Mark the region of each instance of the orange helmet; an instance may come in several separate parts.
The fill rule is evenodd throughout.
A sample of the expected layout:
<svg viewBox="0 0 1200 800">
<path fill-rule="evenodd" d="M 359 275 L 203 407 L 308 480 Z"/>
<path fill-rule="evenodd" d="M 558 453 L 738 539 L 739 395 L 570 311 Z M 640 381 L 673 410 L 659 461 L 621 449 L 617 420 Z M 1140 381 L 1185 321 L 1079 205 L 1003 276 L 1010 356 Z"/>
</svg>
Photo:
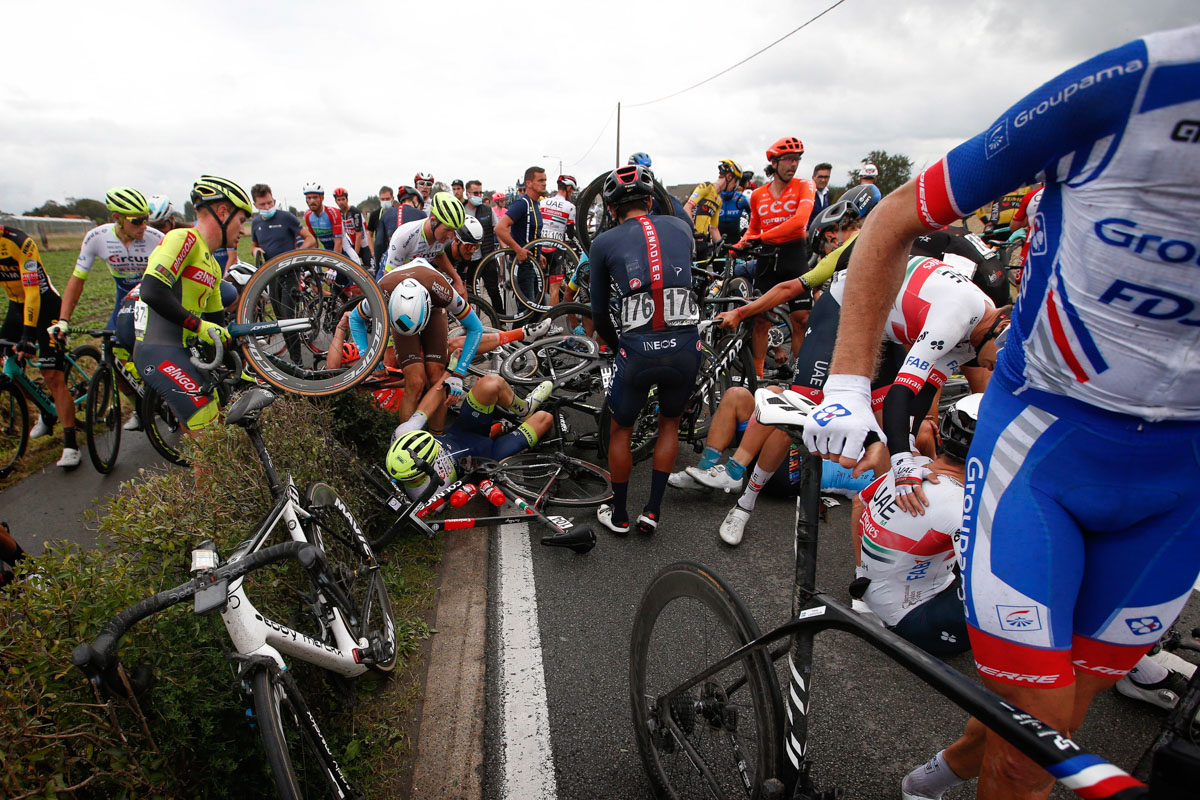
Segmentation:
<svg viewBox="0 0 1200 800">
<path fill-rule="evenodd" d="M 804 145 L 797 137 L 782 137 L 766 150 L 767 161 L 772 161 L 785 155 L 792 154 L 802 156 L 804 152 Z"/>
</svg>

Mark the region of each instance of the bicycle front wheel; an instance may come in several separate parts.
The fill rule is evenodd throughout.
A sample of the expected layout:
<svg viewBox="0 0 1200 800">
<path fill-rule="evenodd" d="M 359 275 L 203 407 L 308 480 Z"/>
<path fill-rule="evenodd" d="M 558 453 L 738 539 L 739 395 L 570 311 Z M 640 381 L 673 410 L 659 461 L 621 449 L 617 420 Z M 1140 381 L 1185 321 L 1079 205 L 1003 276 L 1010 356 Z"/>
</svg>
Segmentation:
<svg viewBox="0 0 1200 800">
<path fill-rule="evenodd" d="M 342 773 L 298 690 L 268 667 L 262 666 L 253 674 L 252 687 L 256 719 L 279 798 L 283 800 L 307 800 L 311 798 L 340 798 L 361 796 L 349 783 Z"/>
<path fill-rule="evenodd" d="M 0 478 L 6 477 L 24 453 L 28 443 L 30 427 L 26 402 L 21 392 L 9 383 L 4 383 L 0 388 Z"/>
<path fill-rule="evenodd" d="M 113 469 L 119 451 L 123 420 L 121 404 L 121 393 L 116 389 L 114 371 L 104 365 L 93 374 L 87 390 L 85 422 L 87 446 L 90 460 L 97 471 L 105 475 Z"/>
<path fill-rule="evenodd" d="M 364 654 L 370 654 L 369 666 L 377 672 L 388 673 L 394 669 L 397 661 L 396 632 L 390 600 L 379 565 L 359 524 L 345 503 L 331 486 L 322 482 L 312 482 L 305 490 L 305 510 L 313 516 L 306 526 L 310 541 L 322 548 L 332 577 L 352 606 L 342 611 L 353 634 L 359 641 Z"/>
<path fill-rule="evenodd" d="M 712 677 L 673 696 L 667 694 L 726 655 L 759 636 L 758 626 L 737 595 L 705 567 L 682 561 L 662 569 L 645 592 L 635 616 L 630 648 L 630 697 L 637 747 L 657 798 L 761 798 L 764 781 L 779 777 L 783 703 L 768 654 L 761 648 Z M 685 741 L 701 764 L 692 762 Z"/>
<path fill-rule="evenodd" d="M 83 412 L 86 404 L 86 398 L 91 378 L 102 366 L 102 356 L 99 349 L 93 345 L 80 345 L 72 350 L 65 371 L 65 379 L 69 393 L 78 413 Z"/>
<path fill-rule="evenodd" d="M 538 503 L 571 507 L 585 507 L 598 505 L 612 498 L 611 480 L 608 472 L 593 464 L 561 453 L 523 452 L 500 461 L 499 481 L 506 487 L 528 501 Z"/>
<path fill-rule="evenodd" d="M 174 464 L 185 467 L 189 465 L 181 450 L 182 441 L 185 434 L 185 426 L 162 396 L 146 383 L 139 405 L 139 416 L 152 447 L 164 458 Z"/>
</svg>

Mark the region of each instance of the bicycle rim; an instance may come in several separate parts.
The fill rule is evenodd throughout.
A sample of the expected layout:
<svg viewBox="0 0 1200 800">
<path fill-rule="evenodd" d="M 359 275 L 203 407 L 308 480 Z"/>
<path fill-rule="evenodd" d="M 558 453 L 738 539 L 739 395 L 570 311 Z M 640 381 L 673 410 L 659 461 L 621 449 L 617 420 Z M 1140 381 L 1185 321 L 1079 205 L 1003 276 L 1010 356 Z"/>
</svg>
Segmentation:
<svg viewBox="0 0 1200 800">
<path fill-rule="evenodd" d="M 29 422 L 27 406 L 24 398 L 19 391 L 9 383 L 4 383 L 0 388 L 0 478 L 7 476 L 24 453 L 28 442 L 29 432 Z"/>
<path fill-rule="evenodd" d="M 469 289 L 470 293 L 489 298 L 498 319 L 507 325 L 526 320 L 534 312 L 518 299 L 511 280 L 513 261 L 513 251 L 509 248 L 501 248 L 484 257 L 474 271 L 474 277 Z M 495 278 L 497 296 L 493 296 L 487 285 L 489 278 Z"/>
<path fill-rule="evenodd" d="M 594 340 L 574 335 L 559 335 L 523 345 L 508 355 L 500 365 L 500 374 L 510 383 L 534 385 L 550 379 L 557 386 L 562 386 L 573 377 L 591 369 L 599 357 L 599 348 Z"/>
<path fill-rule="evenodd" d="M 342 609 L 348 623 L 351 615 L 357 618 L 357 624 L 351 630 L 363 646 L 369 646 L 376 659 L 370 668 L 385 674 L 394 670 L 397 661 L 396 632 L 390 600 L 379 565 L 356 519 L 334 489 L 323 482 L 314 482 L 307 487 L 305 494 L 305 508 L 313 517 L 308 526 L 309 539 L 322 548 L 325 554 L 331 576 L 351 603 L 351 609 Z"/>
<path fill-rule="evenodd" d="M 294 694 L 284 681 L 264 665 L 254 673 L 252 685 L 256 719 L 278 795 L 283 800 L 308 800 L 312 798 L 343 798 L 348 785 L 338 771 L 323 743 L 324 738 L 309 715 L 302 698 Z"/>
<path fill-rule="evenodd" d="M 186 459 L 182 454 L 181 447 L 186 428 L 166 401 L 157 391 L 147 384 L 140 402 L 139 414 L 143 427 L 152 446 L 162 457 L 179 466 L 189 466 Z"/>
<path fill-rule="evenodd" d="M 114 372 L 111 368 L 103 367 L 92 376 L 87 392 L 85 420 L 86 435 L 89 457 L 96 470 L 104 475 L 110 472 L 115 464 L 119 450 L 123 421 L 120 392 L 116 389 Z"/>
<path fill-rule="evenodd" d="M 92 345 L 81 345 L 71 350 L 71 357 L 66 366 L 66 381 L 68 390 L 78 412 L 85 407 L 88 390 L 91 378 L 100 368 L 102 364 L 102 356 L 98 348 Z"/>
<path fill-rule="evenodd" d="M 668 701 L 659 698 L 735 649 L 759 636 L 757 625 L 736 594 L 704 567 L 683 561 L 662 569 L 646 590 L 635 617 L 630 646 L 630 701 L 637 745 L 647 775 L 658 798 L 760 798 L 764 781 L 778 776 L 783 704 L 768 655 L 762 649 Z M 691 760 L 682 742 L 686 741 L 711 773 L 715 785 L 710 784 Z"/>
<path fill-rule="evenodd" d="M 599 505 L 612 497 L 611 481 L 608 472 L 593 464 L 567 455 L 526 452 L 514 455 L 501 461 L 500 481 L 508 488 L 529 501 L 543 499 L 546 504 L 570 507 L 585 507 Z"/>
</svg>

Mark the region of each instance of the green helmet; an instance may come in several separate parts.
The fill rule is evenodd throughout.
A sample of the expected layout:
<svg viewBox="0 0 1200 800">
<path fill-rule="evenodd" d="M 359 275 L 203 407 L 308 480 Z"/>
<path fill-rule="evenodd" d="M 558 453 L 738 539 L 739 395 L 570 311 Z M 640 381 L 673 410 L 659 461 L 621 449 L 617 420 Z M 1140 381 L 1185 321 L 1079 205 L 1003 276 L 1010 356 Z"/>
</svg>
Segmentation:
<svg viewBox="0 0 1200 800">
<path fill-rule="evenodd" d="M 150 212 L 148 201 L 140 191 L 130 187 L 117 187 L 108 191 L 106 195 L 106 207 L 112 212 L 126 216 L 149 216 Z"/>
<path fill-rule="evenodd" d="M 190 195 L 193 206 L 198 208 L 209 203 L 221 200 L 226 200 L 232 203 L 235 207 L 244 211 L 249 215 L 253 215 L 254 209 L 250 198 L 246 191 L 238 184 L 227 179 L 211 175 L 202 175 L 193 185 Z"/>
<path fill-rule="evenodd" d="M 461 203 L 449 192 L 438 192 L 432 197 L 431 208 L 433 217 L 439 222 L 449 228 L 457 230 L 465 224 L 465 212 Z"/>
<path fill-rule="evenodd" d="M 401 482 L 409 482 L 423 474 L 416 466 L 416 458 L 431 463 L 440 452 L 440 445 L 431 433 L 422 429 L 404 433 L 393 442 L 386 456 L 386 467 L 390 475 Z"/>
</svg>

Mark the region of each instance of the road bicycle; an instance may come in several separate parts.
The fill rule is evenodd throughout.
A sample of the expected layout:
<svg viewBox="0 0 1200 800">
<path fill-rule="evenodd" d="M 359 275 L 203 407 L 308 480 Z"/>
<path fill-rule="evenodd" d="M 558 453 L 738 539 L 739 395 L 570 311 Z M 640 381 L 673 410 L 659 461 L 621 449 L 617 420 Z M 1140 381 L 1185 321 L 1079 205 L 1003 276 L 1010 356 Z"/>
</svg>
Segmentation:
<svg viewBox="0 0 1200 800">
<path fill-rule="evenodd" d="M 397 661 L 396 632 L 390 603 L 377 560 L 358 521 L 334 489 L 321 481 L 310 482 L 302 496 L 290 477 L 279 477 L 258 427 L 259 415 L 277 398 L 259 386 L 244 392 L 231 407 L 226 422 L 244 428 L 264 469 L 275 504 L 258 528 L 222 565 L 210 542 L 192 560 L 198 578 L 139 603 L 107 623 L 96 641 L 77 647 L 72 660 L 104 694 L 122 694 L 115 651 L 120 637 L 136 622 L 194 595 L 197 614 L 219 610 L 233 645 L 242 689 L 253 696 L 256 717 L 280 798 L 361 796 L 345 778 L 287 668 L 285 656 L 309 663 L 348 679 L 372 670 L 386 674 L 393 670 Z M 252 570 L 290 556 L 297 558 L 311 580 L 307 590 L 293 586 L 289 594 L 297 605 L 298 621 L 286 624 L 267 618 L 250 600 L 242 577 Z M 292 542 L 262 549 L 281 524 Z"/>
<path fill-rule="evenodd" d="M 53 398 L 39 378 L 31 378 L 26 374 L 25 361 L 14 356 L 15 342 L 0 339 L 0 358 L 3 362 L 0 372 L 0 479 L 9 475 L 27 448 L 31 429 L 31 422 L 26 398 L 30 398 L 46 424 L 52 428 L 57 420 L 57 411 Z M 75 406 L 77 419 L 83 417 L 87 400 L 89 380 L 101 361 L 100 351 L 93 345 L 81 345 L 64 354 L 64 375 L 69 394 Z"/>
<path fill-rule="evenodd" d="M 514 249 L 505 247 L 498 249 L 484 257 L 474 269 L 468 287 L 471 294 L 477 296 L 491 296 L 487 284 L 492 277 L 498 281 L 499 297 L 492 297 L 492 304 L 498 320 L 509 326 L 551 309 L 549 270 L 553 266 L 565 276 L 574 275 L 580 259 L 575 249 L 562 240 L 544 237 L 531 240 L 525 247 L 532 254 L 525 262 L 516 263 Z"/>
<path fill-rule="evenodd" d="M 812 662 L 813 636 L 831 628 L 859 637 L 975 717 L 1082 797 L 1092 798 L 1194 797 L 1196 750 L 1189 742 L 1169 741 L 1154 755 L 1154 794 L 1125 772 L 1080 748 L 1078 744 L 888 630 L 865 619 L 815 587 L 821 468 L 821 458 L 805 453 L 797 505 L 795 576 L 791 620 L 764 634 L 732 588 L 703 565 L 683 561 L 663 568 L 645 591 L 635 615 L 630 648 L 630 701 L 637 748 L 656 796 L 678 798 L 828 799 L 838 796 L 836 790 L 820 790 L 814 783 L 807 720 L 814 700 Z M 756 393 L 756 414 L 762 423 L 780 425 L 797 437 L 809 406 L 793 393 L 774 394 L 764 389 Z M 782 693 L 772 663 L 787 656 L 788 689 Z"/>
</svg>

